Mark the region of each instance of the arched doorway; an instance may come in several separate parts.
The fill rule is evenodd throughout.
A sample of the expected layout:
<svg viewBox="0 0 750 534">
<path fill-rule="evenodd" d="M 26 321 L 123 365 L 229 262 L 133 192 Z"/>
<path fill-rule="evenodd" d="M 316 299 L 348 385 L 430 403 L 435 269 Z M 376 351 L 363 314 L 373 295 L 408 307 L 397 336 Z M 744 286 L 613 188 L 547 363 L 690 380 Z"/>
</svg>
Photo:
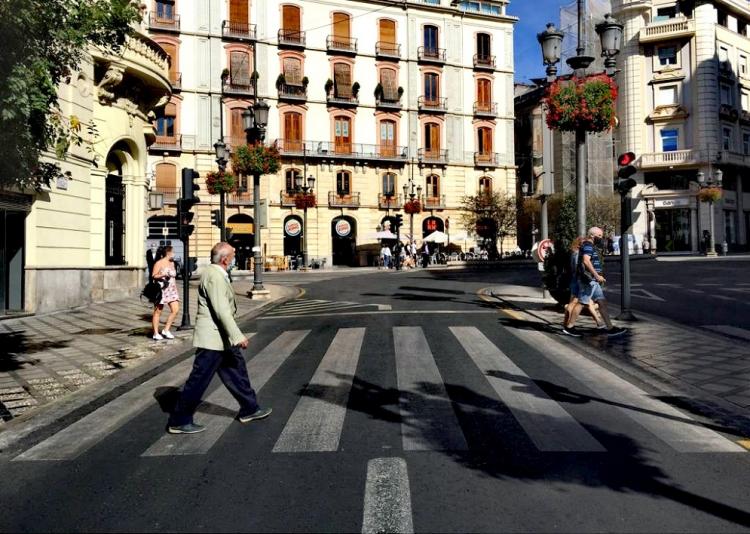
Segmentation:
<svg viewBox="0 0 750 534">
<path fill-rule="evenodd" d="M 331 224 L 332 246 L 332 261 L 333 265 L 338 265 L 355 266 L 356 250 L 356 222 L 353 218 L 346 216 L 341 216 L 333 219 Z"/>
<path fill-rule="evenodd" d="M 285 219 L 283 227 L 284 231 L 284 237 L 283 248 L 285 256 L 290 256 L 293 258 L 302 254 L 302 240 L 304 231 L 302 219 L 298 216 L 294 215 L 290 215 Z"/>
<path fill-rule="evenodd" d="M 125 143 L 117 143 L 109 153 L 106 160 L 107 174 L 105 181 L 105 265 L 125 265 L 125 225 L 126 215 L 125 188 L 123 182 L 123 168 L 127 161 L 125 156 L 130 151 Z"/>
<path fill-rule="evenodd" d="M 253 256 L 254 236 L 254 221 L 252 217 L 248 215 L 240 213 L 231 216 L 227 221 L 226 228 L 231 234 L 228 240 L 231 245 L 235 248 L 237 268 L 241 270 L 248 270 L 250 267 L 250 260 Z"/>
<path fill-rule="evenodd" d="M 436 231 L 444 232 L 445 228 L 443 220 L 437 217 L 432 216 L 423 220 L 422 227 L 423 234 L 423 238 Z"/>
</svg>

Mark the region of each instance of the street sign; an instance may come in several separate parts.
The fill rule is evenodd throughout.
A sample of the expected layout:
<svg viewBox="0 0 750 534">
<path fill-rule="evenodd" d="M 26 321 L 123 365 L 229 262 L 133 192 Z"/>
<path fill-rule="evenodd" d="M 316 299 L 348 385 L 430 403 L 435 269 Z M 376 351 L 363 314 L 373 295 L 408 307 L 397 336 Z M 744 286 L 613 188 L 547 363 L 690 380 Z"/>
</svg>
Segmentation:
<svg viewBox="0 0 750 534">
<path fill-rule="evenodd" d="M 548 253 L 554 251 L 553 241 L 549 239 L 545 239 L 536 244 L 535 243 L 535 248 L 536 258 L 538 262 L 543 263 Z"/>
</svg>

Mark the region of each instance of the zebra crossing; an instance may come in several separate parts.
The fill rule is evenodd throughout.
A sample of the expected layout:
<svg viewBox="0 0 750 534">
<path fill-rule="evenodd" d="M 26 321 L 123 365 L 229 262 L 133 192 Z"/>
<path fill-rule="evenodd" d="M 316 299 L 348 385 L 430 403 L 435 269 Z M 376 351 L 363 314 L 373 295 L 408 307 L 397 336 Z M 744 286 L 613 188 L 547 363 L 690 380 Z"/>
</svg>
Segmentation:
<svg viewBox="0 0 750 534">
<path fill-rule="evenodd" d="M 287 302 L 277 307 L 265 315 L 265 317 L 282 318 L 288 318 L 300 316 L 323 315 L 355 311 L 386 311 L 391 310 L 391 305 L 381 304 L 365 304 L 348 301 L 333 301 L 317 299 L 306 299 L 302 298 Z"/>
<path fill-rule="evenodd" d="M 669 450 L 682 453 L 709 452 L 747 452 L 743 447 L 601 366 L 575 352 L 568 345 L 534 330 L 507 330 L 527 347 L 543 347 L 542 360 L 570 376 L 568 388 L 580 387 L 592 392 L 609 412 L 606 430 L 625 435 L 634 425 Z M 450 326 L 447 331 L 464 353 L 453 356 L 480 373 L 486 390 L 493 392 L 496 401 L 504 405 L 538 452 L 608 452 L 608 446 L 596 437 L 596 431 L 565 402 L 548 394 L 538 383 L 533 370 L 525 369 L 523 355 L 517 348 L 507 353 L 476 326 Z M 398 396 L 397 409 L 402 451 L 464 451 L 472 450 L 462 427 L 460 401 L 451 397 L 440 358 L 435 357 L 444 346 L 430 338 L 422 326 L 393 326 L 388 333 L 394 351 L 381 347 L 377 355 L 393 359 Z M 290 413 L 273 413 L 284 420 L 283 427 L 269 453 L 273 454 L 339 452 L 354 384 L 367 339 L 368 328 L 338 328 Z M 187 360 L 154 377 L 17 455 L 14 462 L 75 460 L 154 405 L 153 394 L 157 388 L 182 384 L 193 362 Z M 220 385 L 205 398 L 211 409 L 197 414 L 195 419 L 208 427 L 204 433 L 193 436 L 162 435 L 142 448 L 141 457 L 173 457 L 208 454 L 230 428 L 237 408 L 229 392 Z M 318 335 L 310 330 L 285 330 L 248 358 L 248 369 L 255 388 L 261 392 L 283 367 L 295 369 L 300 360 L 315 357 L 303 342 Z"/>
</svg>

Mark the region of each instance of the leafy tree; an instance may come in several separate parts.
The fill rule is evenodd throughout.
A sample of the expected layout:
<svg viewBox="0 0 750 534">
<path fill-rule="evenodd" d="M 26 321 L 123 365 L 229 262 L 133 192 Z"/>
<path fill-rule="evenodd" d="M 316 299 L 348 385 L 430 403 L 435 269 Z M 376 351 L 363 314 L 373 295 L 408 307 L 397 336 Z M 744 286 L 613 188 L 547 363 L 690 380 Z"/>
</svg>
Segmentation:
<svg viewBox="0 0 750 534">
<path fill-rule="evenodd" d="M 476 230 L 478 225 L 484 229 L 480 237 L 484 237 L 488 243 L 490 256 L 497 257 L 497 242 L 500 238 L 500 256 L 502 256 L 502 249 L 504 237 L 516 234 L 517 209 L 516 198 L 505 193 L 496 192 L 492 193 L 486 192 L 481 192 L 477 195 L 470 195 L 462 198 L 461 205 L 460 219 L 464 227 L 474 233 L 478 233 Z"/>
<path fill-rule="evenodd" d="M 1 0 L 0 5 L 0 31 L 3 41 L 0 66 L 0 187 L 40 188 L 61 173 L 58 164 L 39 161 L 42 154 L 49 150 L 62 159 L 70 145 L 83 143 L 83 129 L 87 127 L 75 117 L 64 116 L 58 104 L 57 87 L 79 67 L 91 44 L 115 53 L 121 48 L 132 29 L 131 24 L 140 18 L 139 6 L 131 0 Z"/>
</svg>

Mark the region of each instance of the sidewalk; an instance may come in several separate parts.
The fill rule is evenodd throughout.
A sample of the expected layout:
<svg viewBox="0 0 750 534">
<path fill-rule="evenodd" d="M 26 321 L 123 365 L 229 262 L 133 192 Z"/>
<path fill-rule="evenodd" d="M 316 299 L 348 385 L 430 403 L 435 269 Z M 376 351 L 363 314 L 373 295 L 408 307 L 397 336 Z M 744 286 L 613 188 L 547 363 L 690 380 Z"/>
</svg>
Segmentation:
<svg viewBox="0 0 750 534">
<path fill-rule="evenodd" d="M 54 313 L 0 321 L 0 429 L 8 421 L 24 414 L 29 415 L 34 409 L 92 385 L 108 380 L 123 371 L 160 358 L 173 357 L 189 350 L 192 331 L 177 331 L 182 315 L 181 309 L 173 328 L 176 340 L 153 341 L 150 337 L 152 305 L 145 300 L 129 299 L 122 301 L 96 304 Z M 233 283 L 237 295 L 238 319 L 248 319 L 280 301 L 288 300 L 298 295 L 295 288 L 266 284 L 271 296 L 266 300 L 252 300 L 246 296 L 253 283 L 245 280 Z M 197 306 L 197 289 L 191 286 L 190 303 L 190 318 L 194 323 Z M 162 325 L 167 316 L 162 313 Z"/>
<path fill-rule="evenodd" d="M 589 316 L 581 316 L 577 324 L 584 333 L 583 339 L 565 338 L 583 349 L 605 352 L 616 360 L 630 362 L 668 382 L 685 384 L 733 406 L 745 409 L 750 408 L 750 343 L 710 334 L 640 312 L 634 312 L 639 320 L 631 323 L 618 323 L 631 330 L 623 336 L 612 338 L 599 334 L 593 329 L 595 324 Z M 519 315 L 519 320 L 539 322 L 546 332 L 559 335 L 563 316 L 561 307 L 551 298 L 543 299 L 539 288 L 511 285 L 499 285 L 484 289 L 484 294 L 496 299 L 512 310 L 526 312 Z M 614 318 L 620 310 L 610 304 L 611 314 Z"/>
</svg>

